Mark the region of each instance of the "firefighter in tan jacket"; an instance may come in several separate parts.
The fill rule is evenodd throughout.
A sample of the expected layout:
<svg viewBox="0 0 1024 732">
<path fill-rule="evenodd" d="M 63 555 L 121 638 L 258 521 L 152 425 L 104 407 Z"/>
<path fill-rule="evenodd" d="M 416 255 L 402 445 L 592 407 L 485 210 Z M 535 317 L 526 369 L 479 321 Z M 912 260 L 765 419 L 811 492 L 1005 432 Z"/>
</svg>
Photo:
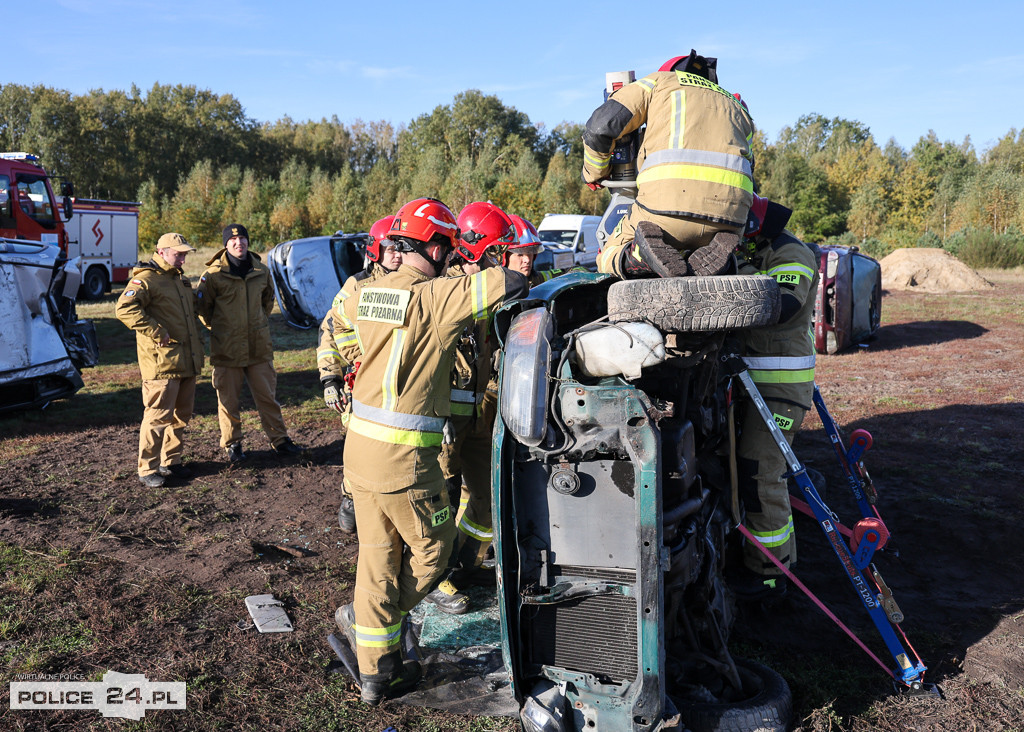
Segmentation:
<svg viewBox="0 0 1024 732">
<path fill-rule="evenodd" d="M 282 455 L 296 455 L 302 452 L 289 437 L 276 395 L 277 374 L 273 366 L 273 351 L 268 317 L 274 306 L 274 297 L 269 271 L 258 255 L 249 251 L 248 229 L 239 224 L 229 224 L 222 232 L 224 248 L 208 261 L 197 290 L 199 317 L 211 333 L 211 363 L 213 367 L 213 385 L 217 393 L 221 444 L 232 463 L 243 460 L 240 396 L 243 384 L 248 383 L 261 423 L 275 453 Z"/>
<path fill-rule="evenodd" d="M 372 224 L 365 253 L 367 265 L 364 270 L 348 278 L 333 300 L 331 309 L 325 316 L 321 324 L 317 361 L 326 406 L 339 412 L 344 426 L 348 424 L 351 402 L 351 386 L 360 354 L 354 330 L 344 314 L 343 308 L 345 300 L 357 294 L 360 289 L 397 270 L 402 261 L 402 255 L 386 237 L 394 217 L 387 216 Z M 354 533 L 356 529 L 354 509 L 351 497 L 343 481 L 341 503 L 339 509 L 339 526 L 345 533 Z"/>
<path fill-rule="evenodd" d="M 491 377 L 495 342 L 488 313 L 481 313 L 481 317 L 465 328 L 457 344 L 451 387 L 451 423 L 454 429 L 454 443 L 442 445 L 440 463 L 452 507 L 458 506 L 456 543 L 448 562 L 450 573 L 425 599 L 449 614 L 461 614 L 469 609 L 469 598 L 459 590 L 474 581 L 475 571 L 481 566 L 492 537 L 491 508 L 491 459 L 493 426 L 497 411 L 497 381 Z M 489 202 L 473 202 L 463 208 L 458 215 L 459 236 L 447 277 L 470 277 L 501 262 L 505 249 L 517 242 L 516 230 L 510 217 L 499 207 Z"/>
<path fill-rule="evenodd" d="M 751 377 L 772 412 L 775 421 L 790 445 L 812 403 L 815 359 L 812 323 L 818 280 L 818 256 L 815 248 L 802 242 L 783 228 L 791 215 L 790 210 L 755 195 L 748 222 L 745 258 L 739 274 L 763 274 L 776 279 L 783 297 L 779 324 L 742 331 L 743 357 Z M 758 542 L 788 568 L 796 561 L 797 555 L 792 513 L 786 477 L 787 462 L 753 404 L 746 403 L 737 450 L 740 495 L 745 508 L 745 524 Z M 730 585 L 741 599 L 758 599 L 785 593 L 786 580 L 758 547 L 748 543 L 744 547 L 744 569 L 730 579 Z"/>
<path fill-rule="evenodd" d="M 598 270 L 625 278 L 721 274 L 725 270 L 745 224 L 753 193 L 752 120 L 744 104 L 717 84 L 716 59 L 706 59 L 692 51 L 688 56 L 671 59 L 658 71 L 620 88 L 590 116 L 584 134 L 583 180 L 594 189 L 610 175 L 612 155 L 617 142 L 647 124 L 637 155 L 637 199 L 612 233 L 598 257 Z M 638 231 L 639 222 L 651 222 Z"/>
<path fill-rule="evenodd" d="M 182 463 L 182 435 L 193 413 L 196 380 L 204 364 L 204 352 L 194 308 L 195 295 L 182 270 L 187 253 L 195 251 L 179 233 L 167 233 L 160 237 L 152 260 L 135 268 L 130 281 L 117 301 L 116 317 L 136 333 L 138 359 L 142 382 L 144 413 L 140 430 L 138 470 L 140 480 L 146 487 L 160 487 L 166 477 L 187 478 L 192 474 Z"/>
<path fill-rule="evenodd" d="M 354 324 L 363 359 L 354 385 L 351 416 L 344 451 L 345 476 L 353 496 L 358 527 L 359 549 L 354 604 L 339 607 L 334 619 L 357 653 L 363 701 L 371 704 L 406 691 L 419 680 L 419 664 L 401 659 L 402 618 L 435 586 L 444 572 L 456 531 L 438 459 L 450 411 L 450 379 L 456 342 L 465 328 L 508 299 L 526 293 L 523 276 L 497 267 L 467 277 L 440 278 L 457 233 L 456 218 L 445 205 L 433 199 L 418 199 L 403 206 L 397 214 L 389 236 L 403 252 L 403 267 L 345 301 L 344 314 Z"/>
</svg>

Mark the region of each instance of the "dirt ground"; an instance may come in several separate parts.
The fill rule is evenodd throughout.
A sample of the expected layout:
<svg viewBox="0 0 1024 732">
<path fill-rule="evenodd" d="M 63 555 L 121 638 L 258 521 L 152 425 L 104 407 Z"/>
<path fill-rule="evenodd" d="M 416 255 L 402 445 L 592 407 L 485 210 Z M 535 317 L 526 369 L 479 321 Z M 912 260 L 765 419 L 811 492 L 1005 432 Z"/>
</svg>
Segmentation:
<svg viewBox="0 0 1024 732">
<path fill-rule="evenodd" d="M 295 440 L 309 448 L 304 459 L 282 461 L 272 455 L 254 420 L 246 423 L 251 459 L 231 467 L 217 444 L 214 394 L 207 378 L 201 383 L 186 449 L 194 479 L 150 491 L 137 483 L 134 463 L 140 408 L 128 358 L 121 373 L 108 368 L 102 379 L 123 382 L 103 388 L 86 372 L 87 390 L 32 419 L 0 418 L 0 615 L 0 682 L 22 673 L 71 673 L 97 680 L 105 669 L 189 682 L 186 712 L 153 712 L 141 724 L 101 719 L 96 712 L 26 712 L 10 710 L 4 682 L 0 702 L 0 729 L 194 729 L 239 728 L 372 730 L 515 729 L 513 720 L 432 715 L 391 702 L 373 711 L 359 703 L 353 685 L 324 671 L 332 656 L 325 642 L 335 606 L 352 598 L 356 544 L 336 526 L 343 434 L 333 415 L 319 408 L 314 368 L 282 372 L 280 389 Z M 775 609 L 743 612 L 733 632 L 739 652 L 760 657 L 785 675 L 794 692 L 797 730 L 1024 730 L 1024 543 L 1020 540 L 1024 481 L 1024 275 L 986 272 L 994 290 L 954 294 L 886 293 L 882 329 L 870 346 L 818 359 L 818 385 L 843 430 L 868 429 L 875 441 L 865 460 L 880 493 L 879 510 L 893 534 L 891 549 L 876 562 L 907 618 L 902 627 L 946 698 L 894 696 L 887 676 L 805 598 L 792 591 Z M 814 522 L 798 515 L 799 575 L 889 665 L 893 665 Z M 794 448 L 829 481 L 825 499 L 845 522 L 856 520 L 820 422 L 810 416 Z M 270 592 L 283 600 L 297 630 L 291 634 L 260 635 L 249 626 L 243 597 Z M 110 408 L 111 390 L 131 407 Z"/>
</svg>

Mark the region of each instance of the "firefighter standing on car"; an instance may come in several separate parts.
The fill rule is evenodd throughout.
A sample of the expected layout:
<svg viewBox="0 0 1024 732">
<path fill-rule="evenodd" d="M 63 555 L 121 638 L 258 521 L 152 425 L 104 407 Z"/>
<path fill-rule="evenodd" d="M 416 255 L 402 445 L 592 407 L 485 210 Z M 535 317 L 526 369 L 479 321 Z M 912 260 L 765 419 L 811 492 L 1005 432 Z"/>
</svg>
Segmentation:
<svg viewBox="0 0 1024 732">
<path fill-rule="evenodd" d="M 425 599 L 449 614 L 461 614 L 468 610 L 469 598 L 459 590 L 473 581 L 473 571 L 481 566 L 492 537 L 491 510 L 491 459 L 493 427 L 497 411 L 497 381 L 492 376 L 493 355 L 497 345 L 491 330 L 491 319 L 485 314 L 466 327 L 458 341 L 451 384 L 451 422 L 454 429 L 454 442 L 441 446 L 440 463 L 452 507 L 458 505 L 456 543 L 448 564 L 451 572 Z M 516 231 L 509 216 L 497 206 L 488 202 L 474 202 L 463 208 L 457 219 L 460 233 L 448 272 L 448 277 L 465 277 L 474 275 L 500 262 L 505 248 L 516 244 Z"/>
<path fill-rule="evenodd" d="M 468 277 L 441 278 L 459 230 L 454 214 L 438 200 L 421 198 L 404 205 L 396 215 L 389 235 L 404 256 L 400 269 L 345 301 L 344 314 L 353 324 L 363 358 L 353 390 L 352 409 L 344 450 L 345 477 L 353 496 L 358 529 L 359 551 L 354 603 L 337 608 L 335 622 L 356 649 L 363 702 L 374 704 L 412 688 L 421 674 L 418 663 L 401 659 L 402 618 L 441 580 L 457 532 L 438 459 L 450 415 L 450 382 L 454 350 L 464 329 L 507 300 L 526 293 L 525 277 L 502 268 L 492 268 Z"/>
<path fill-rule="evenodd" d="M 298 455 L 302 450 L 290 440 L 276 395 L 277 375 L 273 365 L 273 351 L 268 317 L 274 307 L 274 296 L 269 271 L 257 254 L 249 251 L 248 231 L 242 224 L 230 224 L 222 230 L 224 248 L 208 261 L 197 290 L 199 316 L 211 333 L 211 363 L 213 367 L 212 381 L 217 394 L 221 445 L 233 463 L 247 458 L 242 446 L 241 406 L 240 401 L 243 384 L 248 383 L 263 428 L 275 453 L 282 456 Z"/>
<path fill-rule="evenodd" d="M 360 354 L 354 331 L 345 317 L 343 309 L 344 302 L 362 288 L 397 270 L 402 262 L 402 255 L 386 236 L 395 216 L 386 216 L 371 225 L 365 252 L 366 268 L 347 279 L 333 300 L 332 306 L 321 323 L 317 361 L 326 406 L 342 414 L 342 423 L 347 426 L 350 412 L 351 388 Z M 341 504 L 339 510 L 339 526 L 343 532 L 352 533 L 356 531 L 355 516 L 352 500 L 343 479 Z"/>
<path fill-rule="evenodd" d="M 627 279 L 657 276 L 714 275 L 725 272 L 744 227 L 753 194 L 753 158 L 750 146 L 755 128 L 745 105 L 717 84 L 716 59 L 699 56 L 694 50 L 689 55 L 668 60 L 658 71 L 618 89 L 589 117 L 584 134 L 583 180 L 594 190 L 609 176 L 616 143 L 647 125 L 638 149 L 637 199 L 612 233 L 598 258 L 598 270 Z"/>
<path fill-rule="evenodd" d="M 204 364 L 204 352 L 195 311 L 195 293 L 182 271 L 187 254 L 194 250 L 179 233 L 166 233 L 159 238 L 153 259 L 133 269 L 132 278 L 119 298 L 116 307 L 116 317 L 136 333 L 138 360 L 141 374 L 144 410 L 139 439 L 138 473 L 141 484 L 151 488 L 163 486 L 165 477 L 188 478 L 192 472 L 182 464 L 182 441 L 184 431 L 193 413 L 196 382 Z"/>
<path fill-rule="evenodd" d="M 814 302 L 818 279 L 818 257 L 815 248 L 802 242 L 784 228 L 792 211 L 755 195 L 749 218 L 740 274 L 762 274 L 777 280 L 781 293 L 781 313 L 778 325 L 742 330 L 743 356 L 751 378 L 772 412 L 775 421 L 790 445 L 813 401 L 815 353 L 812 329 Z M 742 420 L 737 452 L 740 496 L 745 508 L 745 524 L 762 547 L 788 568 L 797 561 L 793 518 L 786 477 L 788 466 L 782 453 L 754 405 L 748 402 Z M 785 592 L 785 578 L 757 546 L 744 544 L 744 568 L 729 582 L 740 598 L 755 599 Z"/>
</svg>

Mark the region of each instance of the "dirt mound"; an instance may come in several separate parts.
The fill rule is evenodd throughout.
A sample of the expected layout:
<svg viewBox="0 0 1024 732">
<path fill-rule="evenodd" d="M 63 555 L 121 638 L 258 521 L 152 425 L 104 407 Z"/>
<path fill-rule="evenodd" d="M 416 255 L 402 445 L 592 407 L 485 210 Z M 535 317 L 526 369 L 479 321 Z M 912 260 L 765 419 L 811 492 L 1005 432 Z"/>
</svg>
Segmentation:
<svg viewBox="0 0 1024 732">
<path fill-rule="evenodd" d="M 992 289 L 993 285 L 946 251 L 938 248 L 900 248 L 881 260 L 883 288 L 887 290 L 911 290 L 936 293 L 957 292 Z"/>
</svg>

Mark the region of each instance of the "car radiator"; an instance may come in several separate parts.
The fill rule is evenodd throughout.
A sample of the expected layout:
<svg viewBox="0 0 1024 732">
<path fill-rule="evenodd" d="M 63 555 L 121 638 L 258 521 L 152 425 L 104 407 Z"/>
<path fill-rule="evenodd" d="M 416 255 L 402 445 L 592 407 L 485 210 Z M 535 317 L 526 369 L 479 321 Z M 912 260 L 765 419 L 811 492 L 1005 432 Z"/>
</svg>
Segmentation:
<svg viewBox="0 0 1024 732">
<path fill-rule="evenodd" d="M 627 683 L 637 677 L 637 646 L 638 628 L 636 598 L 623 595 L 600 595 L 571 600 L 553 605 L 540 605 L 522 609 L 525 637 L 529 639 L 528 658 L 531 663 L 556 667 L 596 675 L 602 682 Z M 558 567 L 557 575 L 600 579 L 633 584 L 636 575 L 631 571 L 595 569 L 580 567 Z"/>
</svg>

